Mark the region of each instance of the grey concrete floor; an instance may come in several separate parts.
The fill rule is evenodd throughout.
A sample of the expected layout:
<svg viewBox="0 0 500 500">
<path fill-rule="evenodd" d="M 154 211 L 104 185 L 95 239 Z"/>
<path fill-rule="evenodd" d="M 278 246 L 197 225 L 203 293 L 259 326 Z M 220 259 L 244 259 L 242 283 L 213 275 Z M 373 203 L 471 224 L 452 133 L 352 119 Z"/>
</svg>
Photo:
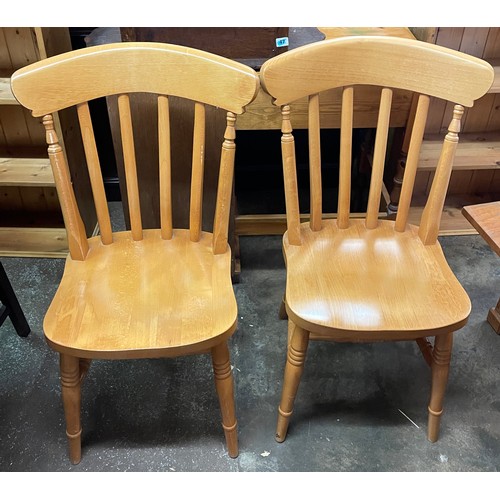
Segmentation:
<svg viewBox="0 0 500 500">
<path fill-rule="evenodd" d="M 286 282 L 280 237 L 241 237 L 241 282 L 234 285 L 239 311 L 239 327 L 230 342 L 239 428 L 240 456 L 232 460 L 226 453 L 209 356 L 159 360 L 115 361 L 94 361 L 82 389 L 83 456 L 80 465 L 72 466 L 68 460 L 58 372 L 58 356 L 44 343 L 42 319 L 62 276 L 64 261 L 60 259 L 1 258 L 33 331 L 27 338 L 19 338 L 8 319 L 0 329 L 0 471 L 257 471 L 376 471 L 500 471 L 500 340 L 485 320 L 488 309 L 496 304 L 500 293 L 500 261 L 479 236 L 442 237 L 440 241 L 452 268 L 471 297 L 473 308 L 468 325 L 455 335 L 451 369 L 439 442 L 431 444 L 426 438 L 430 373 L 415 343 L 342 344 L 311 342 L 287 440 L 280 445 L 273 439 L 284 366 L 287 331 L 286 321 L 279 321 L 277 313 Z"/>
</svg>

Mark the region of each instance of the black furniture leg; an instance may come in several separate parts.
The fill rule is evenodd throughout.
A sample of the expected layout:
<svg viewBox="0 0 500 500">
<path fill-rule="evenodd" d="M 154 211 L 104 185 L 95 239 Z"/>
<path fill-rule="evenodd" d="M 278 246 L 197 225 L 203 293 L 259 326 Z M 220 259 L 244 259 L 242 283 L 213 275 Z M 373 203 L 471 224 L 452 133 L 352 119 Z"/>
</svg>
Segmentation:
<svg viewBox="0 0 500 500">
<path fill-rule="evenodd" d="M 25 338 L 30 332 L 30 328 L 6 273 L 2 264 L 0 262 L 0 302 L 4 305 L 0 307 L 0 326 L 8 315 L 9 316 L 18 335 Z"/>
</svg>

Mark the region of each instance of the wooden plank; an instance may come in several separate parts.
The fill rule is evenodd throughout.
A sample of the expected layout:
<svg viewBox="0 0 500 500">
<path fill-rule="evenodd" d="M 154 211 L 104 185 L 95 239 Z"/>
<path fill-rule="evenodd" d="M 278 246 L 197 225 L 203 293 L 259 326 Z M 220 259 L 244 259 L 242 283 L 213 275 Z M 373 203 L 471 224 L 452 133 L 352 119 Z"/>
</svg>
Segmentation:
<svg viewBox="0 0 500 500">
<path fill-rule="evenodd" d="M 10 216 L 9 212 L 21 211 L 23 208 L 22 200 L 19 187 L 15 186 L 5 186 L 7 187 L 0 186 L 0 220 L 5 216 Z"/>
<path fill-rule="evenodd" d="M 23 257 L 41 257 L 64 258 L 68 255 L 68 246 L 66 232 L 64 228 L 10 228 L 0 227 L 0 256 Z"/>
<path fill-rule="evenodd" d="M 13 69 L 18 69 L 35 62 L 38 60 L 38 56 L 36 52 L 34 41 L 34 31 L 28 27 L 8 27 L 4 29 L 5 38 Z"/>
<path fill-rule="evenodd" d="M 472 171 L 472 175 L 468 189 L 468 193 L 483 193 L 492 192 L 492 183 L 495 172 L 495 170 L 483 170 L 481 169 Z"/>
<path fill-rule="evenodd" d="M 18 101 L 17 101 L 12 93 L 10 85 L 10 78 L 5 78 L 1 77 L 0 80 L 0 105 L 19 105 Z"/>
<path fill-rule="evenodd" d="M 470 187 L 473 175 L 475 171 L 473 170 L 459 170 L 451 173 L 451 174 L 447 192 L 448 195 L 470 193 Z"/>
<path fill-rule="evenodd" d="M 481 169 L 496 169 L 500 168 L 500 142 L 498 132 L 487 132 L 489 133 L 466 134 L 461 134 L 459 143 L 457 149 L 453 169 L 458 170 Z M 433 134 L 425 136 L 420 155 L 418 170 L 431 171 L 435 170 L 441 149 L 443 138 L 438 135 Z"/>
<path fill-rule="evenodd" d="M 489 58 L 496 57 L 500 56 L 500 27 L 490 27 L 487 40 L 485 45 L 483 54 L 483 58 L 488 60 Z"/>
<path fill-rule="evenodd" d="M 488 93 L 476 101 L 475 102 L 473 107 L 465 110 L 464 116 L 465 118 L 462 125 L 462 134 L 477 133 L 481 133 L 487 129 L 491 112 L 494 106 L 495 94 L 491 93 Z"/>
<path fill-rule="evenodd" d="M 0 111 L 0 119 L 2 122 L 7 142 L 7 144 L 12 145 L 28 144 L 32 145 L 44 143 L 44 132 L 39 120 L 32 117 L 29 111 L 23 108 L 13 108 L 10 106 Z M 11 63 L 9 66 L 12 71 L 28 65 L 37 61 L 38 57 L 33 29 L 28 27 L 9 27 L 4 29 L 5 41 Z"/>
<path fill-rule="evenodd" d="M 45 158 L 34 159 L 28 158 L 0 158 L 0 185 L 5 186 L 26 186 L 49 187 L 54 187 L 55 184 L 49 159 Z"/>
<path fill-rule="evenodd" d="M 4 133 L 6 146 L 17 147 L 28 145 L 33 145 L 26 120 L 23 108 L 19 106 L 0 106 L 0 120 Z"/>
<path fill-rule="evenodd" d="M 8 73 L 11 74 L 12 72 L 11 67 L 12 69 L 12 64 L 5 36 L 5 28 L 0 28 L 0 68 L 4 69 L 5 67 L 10 69 Z"/>
</svg>

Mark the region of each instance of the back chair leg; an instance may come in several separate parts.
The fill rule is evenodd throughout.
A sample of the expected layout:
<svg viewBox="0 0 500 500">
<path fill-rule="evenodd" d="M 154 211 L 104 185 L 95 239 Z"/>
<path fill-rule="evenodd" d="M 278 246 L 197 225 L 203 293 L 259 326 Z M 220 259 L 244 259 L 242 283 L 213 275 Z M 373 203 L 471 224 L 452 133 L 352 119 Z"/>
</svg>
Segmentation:
<svg viewBox="0 0 500 500">
<path fill-rule="evenodd" d="M 288 346 L 287 359 L 285 369 L 281 400 L 279 408 L 279 412 L 275 437 L 277 442 L 283 442 L 286 437 L 290 417 L 292 413 L 294 402 L 298 389 L 303 370 L 309 339 L 309 332 L 293 324 L 293 329 L 290 341 Z"/>
<path fill-rule="evenodd" d="M 432 372 L 432 379 L 430 403 L 428 409 L 429 413 L 428 422 L 428 439 L 432 442 L 436 442 L 439 435 L 440 422 L 443 409 L 443 402 L 448 378 L 452 347 L 453 332 L 436 336 L 432 356 L 432 362 L 431 366 Z"/>
<path fill-rule="evenodd" d="M 228 452 L 231 458 L 235 458 L 239 455 L 237 429 L 237 423 L 235 414 L 234 391 L 234 386 L 227 342 L 224 342 L 216 346 L 211 350 L 216 389 L 218 394 L 222 417 L 222 425 L 224 430 Z"/>
<path fill-rule="evenodd" d="M 81 385 L 80 362 L 79 358 L 63 354 L 60 354 L 60 367 L 62 391 L 62 398 L 66 421 L 66 433 L 68 439 L 70 462 L 75 465 L 79 463 L 81 459 L 81 435 L 82 431 L 80 418 L 81 404 Z"/>
</svg>

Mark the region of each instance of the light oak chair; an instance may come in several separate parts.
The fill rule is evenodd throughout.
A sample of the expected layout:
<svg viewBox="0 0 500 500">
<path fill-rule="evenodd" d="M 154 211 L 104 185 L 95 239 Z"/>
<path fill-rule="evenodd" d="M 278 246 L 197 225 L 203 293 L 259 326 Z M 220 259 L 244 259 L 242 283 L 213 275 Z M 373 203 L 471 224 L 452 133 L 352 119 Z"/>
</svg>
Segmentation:
<svg viewBox="0 0 500 500">
<path fill-rule="evenodd" d="M 12 89 L 16 98 L 36 116 L 43 116 L 50 158 L 67 231 L 70 251 L 61 282 L 44 320 L 44 332 L 48 344 L 60 354 L 62 392 L 71 462 L 75 464 L 81 460 L 81 381 L 92 359 L 122 359 L 170 357 L 211 352 L 228 452 L 231 457 L 239 455 L 231 369 L 227 341 L 237 328 L 237 308 L 230 275 L 230 250 L 227 241 L 235 151 L 235 119 L 258 93 L 258 75 L 250 67 L 199 50 L 159 43 L 117 43 L 79 50 L 47 59 L 19 70 L 12 76 Z M 88 104 L 91 99 L 118 94 L 118 102 L 131 230 L 118 232 L 112 230 Z M 158 115 L 150 118 L 158 123 L 160 214 L 161 228 L 143 230 L 139 202 L 140 165 L 136 165 L 129 93 L 146 92 L 158 95 Z M 177 195 L 171 184 L 169 95 L 194 101 L 194 127 L 190 200 L 185 200 L 190 209 L 190 229 L 172 228 L 172 197 Z M 87 239 L 76 201 L 64 152 L 54 130 L 52 112 L 76 105 L 101 235 Z M 201 230 L 204 162 L 206 104 L 227 110 L 227 127 L 220 143 L 222 147 L 213 234 Z"/>
<path fill-rule="evenodd" d="M 494 71 L 486 62 L 462 53 L 417 41 L 381 36 L 357 36 L 320 42 L 290 51 L 266 62 L 261 69 L 261 83 L 282 111 L 282 150 L 287 217 L 287 230 L 282 240 L 287 271 L 286 292 L 279 316 L 289 320 L 289 343 L 276 434 L 277 442 L 284 441 L 303 369 L 309 340 L 325 340 L 341 342 L 416 341 L 432 371 L 432 383 L 429 407 L 428 440 L 437 441 L 452 347 L 452 333 L 466 324 L 471 306 L 469 298 L 449 267 L 437 239 L 441 214 L 452 168 L 464 106 L 469 107 L 490 88 Z M 402 89 L 416 93 L 418 101 L 396 220 L 378 220 L 393 89 Z M 350 188 L 353 120 L 356 98 L 357 85 L 380 86 L 380 102 L 366 217 L 356 220 L 350 217 Z M 407 222 L 429 104 L 433 96 L 455 104 L 428 199 L 418 227 Z M 324 220 L 322 214 L 320 139 L 320 93 L 328 89 L 341 89 L 341 116 L 338 213 L 336 219 Z M 300 223 L 294 140 L 292 133 L 293 101 L 308 95 L 309 132 L 310 222 Z"/>
</svg>

